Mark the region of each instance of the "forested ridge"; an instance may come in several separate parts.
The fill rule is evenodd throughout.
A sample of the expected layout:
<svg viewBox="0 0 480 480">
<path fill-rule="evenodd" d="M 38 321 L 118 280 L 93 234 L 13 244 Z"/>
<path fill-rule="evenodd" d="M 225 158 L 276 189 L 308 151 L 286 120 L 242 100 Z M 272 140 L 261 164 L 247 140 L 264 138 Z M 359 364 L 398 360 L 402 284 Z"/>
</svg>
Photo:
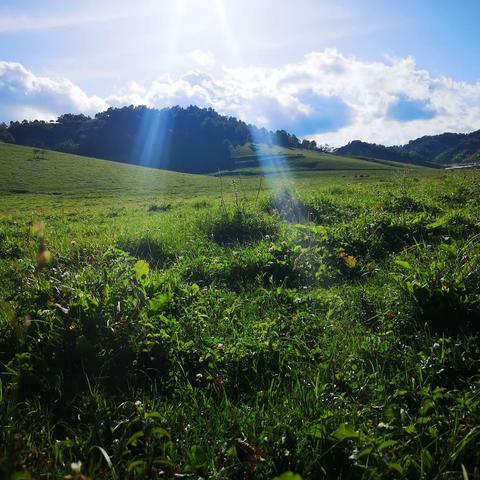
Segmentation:
<svg viewBox="0 0 480 480">
<path fill-rule="evenodd" d="M 348 155 L 418 164 L 445 165 L 460 163 L 475 163 L 480 161 L 480 130 L 467 134 L 446 132 L 438 135 L 424 136 L 410 141 L 404 145 L 387 147 L 387 146 L 355 140 L 342 147 L 336 149 L 335 153 Z"/>
<path fill-rule="evenodd" d="M 81 114 L 64 114 L 53 123 L 40 120 L 11 122 L 0 126 L 0 141 L 130 163 L 184 172 L 205 173 L 234 168 L 234 160 L 231 154 L 233 147 L 250 142 L 273 144 L 286 147 L 316 148 L 315 141 L 301 140 L 281 129 L 274 132 L 248 124 L 233 117 L 222 116 L 210 108 L 205 109 L 194 106 L 183 108 L 176 106 L 159 110 L 141 106 L 129 106 L 120 108 L 111 108 L 92 117 Z"/>
</svg>

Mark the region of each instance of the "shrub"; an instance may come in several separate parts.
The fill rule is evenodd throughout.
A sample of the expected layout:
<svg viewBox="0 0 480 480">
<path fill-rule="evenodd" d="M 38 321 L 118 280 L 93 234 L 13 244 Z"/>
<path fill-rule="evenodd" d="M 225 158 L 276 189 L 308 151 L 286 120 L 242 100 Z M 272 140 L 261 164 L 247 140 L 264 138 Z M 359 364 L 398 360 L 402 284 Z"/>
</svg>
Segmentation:
<svg viewBox="0 0 480 480">
<path fill-rule="evenodd" d="M 127 252 L 133 256 L 146 260 L 154 266 L 164 266 L 172 263 L 175 258 L 175 254 L 170 250 L 164 241 L 160 238 L 155 238 L 149 234 L 145 234 L 144 236 L 131 238 L 127 238 L 120 240 L 117 244 L 118 248 Z"/>
<path fill-rule="evenodd" d="M 478 294 L 480 287 L 480 246 L 478 241 L 472 241 L 462 245 L 456 243 L 439 245 L 435 250 L 428 246 L 423 247 L 421 257 L 412 261 L 404 260 L 397 260 L 397 265 L 399 269 L 398 277 L 400 281 L 400 285 L 407 297 L 412 300 L 416 308 L 416 318 L 419 322 L 427 324 L 434 331 L 458 335 L 465 331 L 480 331 L 480 300 Z"/>
<path fill-rule="evenodd" d="M 201 228 L 217 243 L 222 245 L 247 244 L 251 244 L 259 241 L 267 236 L 273 236 L 277 234 L 279 229 L 278 226 L 273 219 L 265 215 L 258 213 L 244 211 L 239 209 L 233 210 L 224 210 L 218 215 L 206 219 L 202 223 Z"/>
</svg>

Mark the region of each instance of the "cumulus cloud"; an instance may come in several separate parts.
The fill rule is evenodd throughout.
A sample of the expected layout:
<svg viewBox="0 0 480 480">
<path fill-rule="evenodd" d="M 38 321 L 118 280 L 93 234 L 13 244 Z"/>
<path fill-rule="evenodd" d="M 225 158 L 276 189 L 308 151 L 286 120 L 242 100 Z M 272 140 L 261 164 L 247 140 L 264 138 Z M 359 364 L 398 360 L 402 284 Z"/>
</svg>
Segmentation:
<svg viewBox="0 0 480 480">
<path fill-rule="evenodd" d="M 89 96 L 80 88 L 67 79 L 53 80 L 49 78 L 37 76 L 18 63 L 8 62 L 0 62 L 0 119 L 4 120 L 11 119 L 32 119 L 36 118 L 45 119 L 55 118 L 58 114 L 68 112 L 77 113 L 81 112 L 92 113 L 99 111 L 107 107 L 107 103 L 98 96 Z"/>
<path fill-rule="evenodd" d="M 200 49 L 196 49 L 188 54 L 189 59 L 191 60 L 194 65 L 203 68 L 207 68 L 213 66 L 215 63 L 215 58 L 212 52 Z"/>
<path fill-rule="evenodd" d="M 390 144 L 399 144 L 422 135 L 440 133 L 446 131 L 465 132 L 480 128 L 480 83 L 470 84 L 443 77 L 433 77 L 426 71 L 418 68 L 412 58 L 388 58 L 381 62 L 369 62 L 343 55 L 333 48 L 322 51 L 310 53 L 297 62 L 274 68 L 247 67 L 237 68 L 224 68 L 215 74 L 204 71 L 210 63 L 208 52 L 199 51 L 190 53 L 195 69 L 176 79 L 164 74 L 149 84 L 133 82 L 103 99 L 86 95 L 81 89 L 67 80 L 56 81 L 36 76 L 18 64 L 0 63 L 0 118 L 26 108 L 59 113 L 67 111 L 81 111 L 88 113 L 110 106 L 141 104 L 159 108 L 174 105 L 186 106 L 193 104 L 212 107 L 224 114 L 234 115 L 248 122 L 274 129 L 283 129 L 333 145 L 340 145 L 354 139 Z"/>
</svg>

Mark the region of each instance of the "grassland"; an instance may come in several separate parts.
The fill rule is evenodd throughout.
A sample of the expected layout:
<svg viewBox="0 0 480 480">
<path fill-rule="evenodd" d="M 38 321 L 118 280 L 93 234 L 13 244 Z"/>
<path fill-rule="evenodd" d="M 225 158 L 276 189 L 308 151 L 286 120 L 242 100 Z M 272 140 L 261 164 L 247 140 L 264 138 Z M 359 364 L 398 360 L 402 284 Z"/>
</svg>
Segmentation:
<svg viewBox="0 0 480 480">
<path fill-rule="evenodd" d="M 475 172 L 458 174 L 395 166 L 343 162 L 328 171 L 320 157 L 283 158 L 288 174 L 209 177 L 178 174 L 47 152 L 45 160 L 31 160 L 31 149 L 0 145 L 0 478 L 36 478 L 169 478 L 173 477 L 233 479 L 320 478 L 477 478 L 480 462 L 480 348 L 478 342 L 480 315 L 480 179 Z M 296 164 L 297 158 L 317 165 L 311 168 Z M 270 152 L 287 157 L 291 152 Z"/>
</svg>

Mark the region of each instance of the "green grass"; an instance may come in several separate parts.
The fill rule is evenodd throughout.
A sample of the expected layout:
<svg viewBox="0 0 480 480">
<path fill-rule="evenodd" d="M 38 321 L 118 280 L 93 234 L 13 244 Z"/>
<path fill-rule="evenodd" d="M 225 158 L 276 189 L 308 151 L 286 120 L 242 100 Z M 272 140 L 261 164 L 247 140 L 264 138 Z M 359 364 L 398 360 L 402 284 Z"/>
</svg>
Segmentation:
<svg viewBox="0 0 480 480">
<path fill-rule="evenodd" d="M 186 191 L 192 191 L 196 194 L 208 193 L 215 189 L 218 181 L 210 177 L 198 175 L 184 174 L 168 171 L 135 166 L 121 163 L 49 151 L 39 160 L 34 159 L 32 148 L 0 143 L 0 194 L 92 195 L 113 195 L 164 194 L 172 196 L 184 196 Z"/>
<path fill-rule="evenodd" d="M 331 185 L 339 180 L 343 185 L 377 183 L 403 178 L 410 171 L 417 178 L 434 178 L 440 172 L 430 169 L 418 168 L 396 164 L 379 166 L 375 163 L 312 152 L 295 150 L 294 156 L 305 155 L 301 162 L 310 162 L 310 168 L 298 167 L 298 158 L 275 163 L 274 168 L 266 163 L 263 168 L 255 166 L 244 169 L 241 164 L 237 170 L 211 176 L 186 174 L 131 165 L 50 151 L 46 151 L 44 155 L 35 155 L 32 148 L 0 143 L 0 196 L 2 203 L 0 215 L 26 209 L 41 214 L 44 208 L 49 208 L 54 205 L 63 211 L 77 207 L 80 200 L 84 209 L 107 208 L 111 205 L 120 204 L 127 208 L 133 205 L 146 205 L 150 206 L 171 200 L 196 201 L 202 202 L 204 197 L 212 198 L 231 197 L 238 191 L 255 196 L 260 190 L 262 194 L 272 189 L 292 188 L 292 180 L 299 190 L 312 190 L 321 185 Z M 293 155 L 288 149 L 262 146 L 260 151 L 274 155 L 287 153 Z M 252 152 L 249 146 L 244 146 L 248 151 Z M 236 154 L 242 154 L 242 150 L 238 150 Z"/>
<path fill-rule="evenodd" d="M 377 160 L 368 160 L 348 157 L 310 150 L 251 144 L 236 148 L 233 155 L 236 160 L 237 166 L 233 173 L 248 175 L 263 173 L 270 174 L 277 174 L 285 171 L 292 175 L 315 174 L 331 171 L 338 172 L 364 171 L 369 172 L 377 171 L 382 173 L 396 169 L 406 168 L 410 170 L 425 170 L 420 167 L 393 162 Z"/>
<path fill-rule="evenodd" d="M 235 479 L 294 479 L 293 473 L 309 478 L 476 478 L 480 463 L 480 352 L 478 335 L 480 322 L 480 179 L 477 173 L 436 172 L 425 169 L 340 170 L 304 172 L 301 167 L 285 178 L 195 176 L 143 169 L 115 163 L 51 153 L 39 162 L 28 160 L 29 149 L 0 145 L 1 173 L 16 172 L 17 181 L 1 176 L 0 213 L 0 479 L 81 477 L 71 470 L 71 462 L 82 461 L 81 473 L 89 478 L 172 478 L 177 474 L 200 478 Z M 13 193 L 14 188 L 32 193 Z"/>
</svg>

